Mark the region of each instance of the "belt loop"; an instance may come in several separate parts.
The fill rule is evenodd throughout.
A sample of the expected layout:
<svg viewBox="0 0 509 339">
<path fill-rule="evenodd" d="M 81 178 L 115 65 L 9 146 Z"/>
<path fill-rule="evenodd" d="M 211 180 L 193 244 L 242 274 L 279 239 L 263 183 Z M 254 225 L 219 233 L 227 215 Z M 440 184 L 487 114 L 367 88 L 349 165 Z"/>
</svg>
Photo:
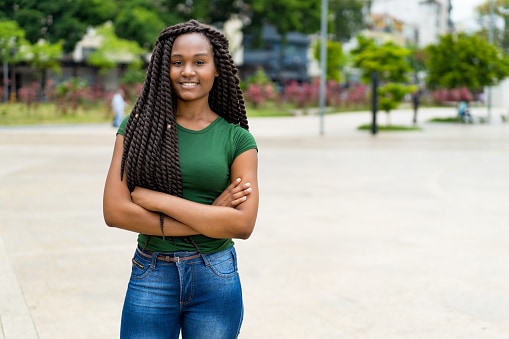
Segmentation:
<svg viewBox="0 0 509 339">
<path fill-rule="evenodd" d="M 157 258 L 159 254 L 158 252 L 152 252 L 151 264 L 151 268 L 155 268 L 157 263 Z"/>
<path fill-rule="evenodd" d="M 201 253 L 199 253 L 201 257 L 204 262 L 205 266 L 210 267 L 210 262 L 206 254 L 204 254 L 200 252 Z"/>
</svg>

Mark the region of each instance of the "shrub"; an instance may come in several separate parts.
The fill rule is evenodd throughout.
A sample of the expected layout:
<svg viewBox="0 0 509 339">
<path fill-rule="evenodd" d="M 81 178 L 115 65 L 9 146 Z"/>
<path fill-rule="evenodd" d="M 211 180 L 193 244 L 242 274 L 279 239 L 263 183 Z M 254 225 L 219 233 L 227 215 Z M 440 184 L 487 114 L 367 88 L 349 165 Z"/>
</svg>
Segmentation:
<svg viewBox="0 0 509 339">
<path fill-rule="evenodd" d="M 37 96 L 40 88 L 40 84 L 38 82 L 34 81 L 28 86 L 21 87 L 18 91 L 18 97 L 21 102 L 27 105 L 28 108 L 30 109 L 33 103 L 37 101 Z"/>
<path fill-rule="evenodd" d="M 57 108 L 63 115 L 67 114 L 69 107 L 74 114 L 81 103 L 82 105 L 87 101 L 93 101 L 93 92 L 89 86 L 88 88 L 86 81 L 78 78 L 72 78 L 56 86 L 55 91 L 55 95 Z"/>
<path fill-rule="evenodd" d="M 252 77 L 248 79 L 246 88 L 244 91 L 244 95 L 247 102 L 252 104 L 254 108 L 257 107 L 263 103 L 268 100 L 274 100 L 277 98 L 277 94 L 274 88 L 274 84 L 266 74 L 262 68 L 259 68 L 256 72 Z"/>
</svg>

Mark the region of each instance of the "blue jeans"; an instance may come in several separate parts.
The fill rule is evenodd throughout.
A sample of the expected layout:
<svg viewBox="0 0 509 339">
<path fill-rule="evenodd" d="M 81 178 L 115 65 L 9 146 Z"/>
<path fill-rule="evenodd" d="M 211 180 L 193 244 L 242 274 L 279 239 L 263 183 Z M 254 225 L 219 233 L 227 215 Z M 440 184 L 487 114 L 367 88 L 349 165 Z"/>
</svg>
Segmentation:
<svg viewBox="0 0 509 339">
<path fill-rule="evenodd" d="M 241 286 L 238 273 L 236 253 L 234 246 L 224 251 L 212 254 L 202 254 L 194 259 L 171 262 L 163 261 L 157 258 L 158 254 L 137 249 L 132 260 L 132 271 L 123 307 L 120 338 L 125 339 L 129 338 L 142 339 L 177 339 L 181 330 L 183 339 L 225 339 L 238 337 L 243 317 L 243 307 Z M 175 252 L 168 255 L 182 258 L 198 254 L 195 252 Z"/>
<path fill-rule="evenodd" d="M 113 127 L 119 127 L 122 122 L 124 118 L 124 112 L 114 112 Z"/>
</svg>

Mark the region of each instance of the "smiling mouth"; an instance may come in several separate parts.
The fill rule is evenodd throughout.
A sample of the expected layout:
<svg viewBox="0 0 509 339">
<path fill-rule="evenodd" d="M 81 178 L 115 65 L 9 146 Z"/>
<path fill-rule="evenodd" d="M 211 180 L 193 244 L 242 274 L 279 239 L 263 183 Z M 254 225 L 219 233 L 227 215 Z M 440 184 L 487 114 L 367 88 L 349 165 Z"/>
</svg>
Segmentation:
<svg viewBox="0 0 509 339">
<path fill-rule="evenodd" d="M 180 84 L 183 87 L 194 87 L 198 86 L 198 83 L 190 82 L 184 82 Z"/>
</svg>

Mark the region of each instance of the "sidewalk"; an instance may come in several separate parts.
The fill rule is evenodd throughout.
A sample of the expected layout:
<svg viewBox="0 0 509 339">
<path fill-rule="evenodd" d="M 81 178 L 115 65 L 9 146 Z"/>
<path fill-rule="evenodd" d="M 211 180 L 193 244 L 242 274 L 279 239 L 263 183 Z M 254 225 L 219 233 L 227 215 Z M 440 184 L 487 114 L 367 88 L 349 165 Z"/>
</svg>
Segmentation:
<svg viewBox="0 0 509 339">
<path fill-rule="evenodd" d="M 250 119 L 250 128 L 259 143 L 261 205 L 256 229 L 249 241 L 236 241 L 244 290 L 246 313 L 240 339 L 269 338 L 442 339 L 446 338 L 509 339 L 509 124 L 500 121 L 501 110 L 493 109 L 492 123 L 481 125 L 434 124 L 426 122 L 432 117 L 452 115 L 451 109 L 420 109 L 419 120 L 422 131 L 371 134 L 356 130 L 356 126 L 372 121 L 369 113 L 328 115 L 323 118 L 324 135 L 320 136 L 320 116 Z M 130 260 L 135 244 L 136 234 L 106 227 L 102 218 L 102 190 L 113 148 L 114 128 L 104 125 L 0 128 L 0 339 L 45 339 L 118 338 L 120 312 L 130 270 Z M 391 123 L 410 125 L 412 117 L 409 109 L 391 112 Z M 385 124 L 385 113 L 380 112 L 378 121 Z M 473 114 L 484 114 L 483 108 L 476 108 Z"/>
</svg>

